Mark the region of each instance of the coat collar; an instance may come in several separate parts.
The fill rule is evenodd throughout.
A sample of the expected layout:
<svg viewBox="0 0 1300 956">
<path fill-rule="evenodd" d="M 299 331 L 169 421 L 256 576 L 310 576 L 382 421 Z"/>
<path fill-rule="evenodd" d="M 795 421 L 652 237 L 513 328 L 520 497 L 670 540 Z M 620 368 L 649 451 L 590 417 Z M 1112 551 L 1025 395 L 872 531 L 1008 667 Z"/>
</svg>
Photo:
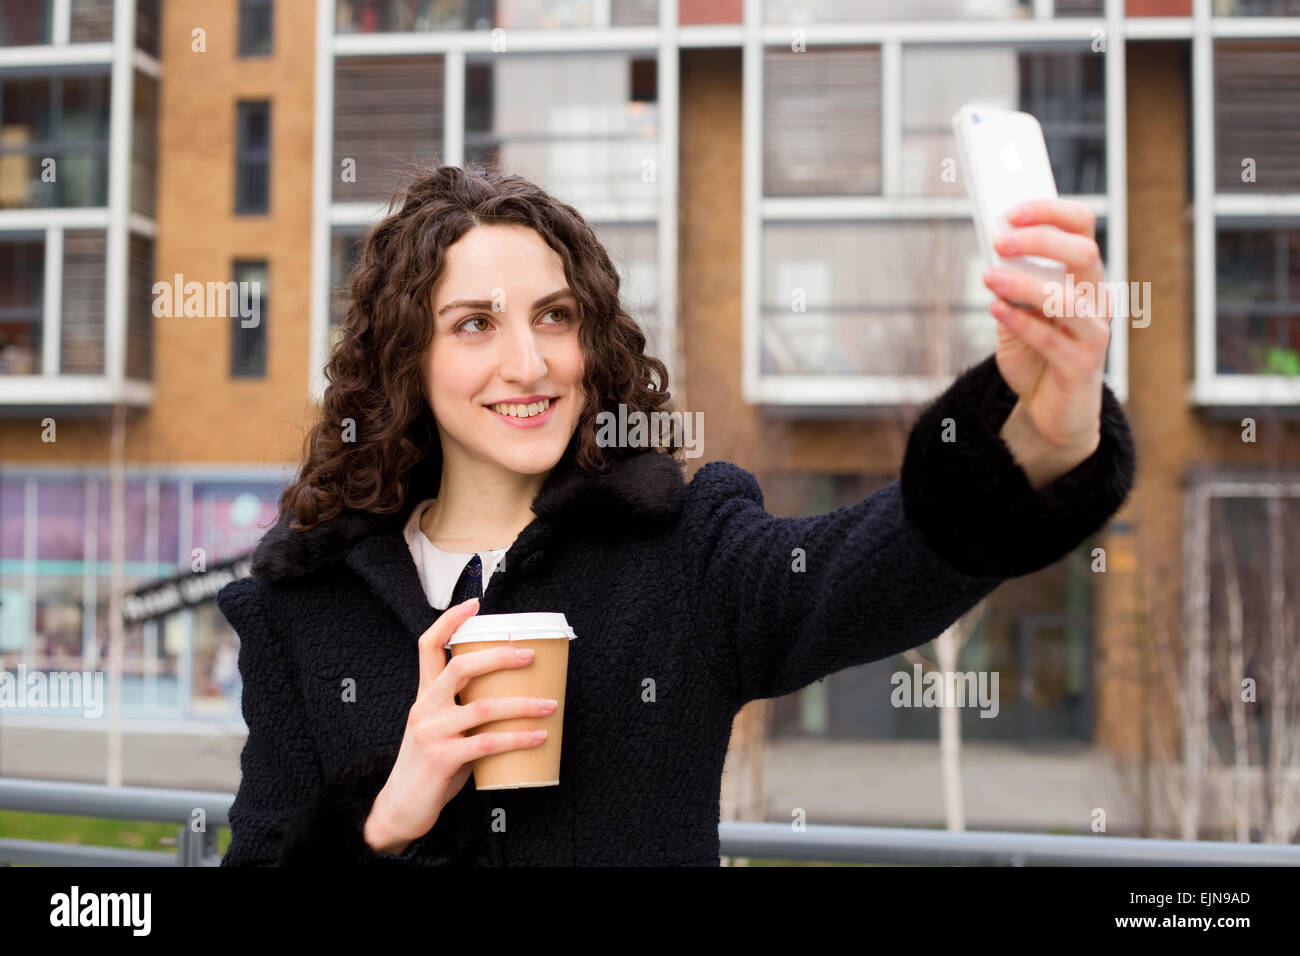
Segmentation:
<svg viewBox="0 0 1300 956">
<path fill-rule="evenodd" d="M 386 515 L 347 509 L 334 518 L 305 531 L 289 531 L 290 516 L 286 512 L 262 538 L 252 556 L 252 575 L 267 580 L 289 580 L 341 561 L 358 573 L 398 614 L 413 633 L 422 633 L 440 613 L 429 606 L 401 529 L 419 501 L 435 496 L 440 482 L 440 463 L 435 455 L 413 468 L 407 478 L 404 505 L 398 512 Z M 506 568 L 530 574 L 543 560 L 542 544 L 560 532 L 601 535 L 655 527 L 672 522 L 680 512 L 685 491 L 681 464 L 666 454 L 651 451 L 617 461 L 601 476 L 582 472 L 572 464 L 572 447 L 546 480 L 531 506 L 536 517 L 519 535 L 506 554 Z"/>
</svg>

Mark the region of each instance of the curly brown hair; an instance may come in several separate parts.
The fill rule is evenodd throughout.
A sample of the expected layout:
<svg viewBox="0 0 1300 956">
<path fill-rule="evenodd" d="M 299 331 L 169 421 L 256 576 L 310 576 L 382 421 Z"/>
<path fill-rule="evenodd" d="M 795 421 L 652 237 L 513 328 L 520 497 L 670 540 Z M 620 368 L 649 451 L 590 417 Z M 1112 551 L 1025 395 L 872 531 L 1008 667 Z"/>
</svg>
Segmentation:
<svg viewBox="0 0 1300 956">
<path fill-rule="evenodd" d="M 444 269 L 448 248 L 476 225 L 518 224 L 532 228 L 559 254 L 580 310 L 579 339 L 584 355 L 585 405 L 574 435 L 558 467 L 573 466 L 590 473 L 604 473 L 615 459 L 652 452 L 680 456 L 681 447 L 670 445 L 631 449 L 598 445 L 595 428 L 597 413 L 624 404 L 629 412 L 673 412 L 665 363 L 644 353 L 646 337 L 621 304 L 619 275 L 591 227 L 573 206 L 561 202 L 527 179 L 477 166 L 442 165 L 425 172 L 391 194 L 385 217 L 370 230 L 349 282 L 351 300 L 325 371 L 327 383 L 319 419 L 305 436 L 303 461 L 297 479 L 280 495 L 279 513 L 294 512 L 290 530 L 305 530 L 350 509 L 381 514 L 400 512 L 407 496 L 407 479 L 415 465 L 441 473 L 441 449 L 434 418 L 423 389 L 420 361 L 433 336 L 430 292 Z M 354 420 L 354 440 L 343 440 L 344 419 Z"/>
</svg>

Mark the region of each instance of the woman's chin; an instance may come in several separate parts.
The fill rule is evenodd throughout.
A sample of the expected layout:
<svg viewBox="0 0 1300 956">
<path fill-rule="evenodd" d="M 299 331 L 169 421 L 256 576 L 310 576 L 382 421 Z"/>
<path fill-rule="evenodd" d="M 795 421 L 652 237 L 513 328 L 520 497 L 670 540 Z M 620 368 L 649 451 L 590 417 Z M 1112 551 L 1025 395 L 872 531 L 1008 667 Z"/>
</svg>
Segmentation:
<svg viewBox="0 0 1300 956">
<path fill-rule="evenodd" d="M 553 449 L 541 449 L 531 450 L 526 454 L 513 455 L 506 457 L 494 456 L 494 460 L 504 469 L 521 475 L 535 475 L 544 473 L 553 469 L 562 457 L 564 450 L 564 446 Z"/>
</svg>

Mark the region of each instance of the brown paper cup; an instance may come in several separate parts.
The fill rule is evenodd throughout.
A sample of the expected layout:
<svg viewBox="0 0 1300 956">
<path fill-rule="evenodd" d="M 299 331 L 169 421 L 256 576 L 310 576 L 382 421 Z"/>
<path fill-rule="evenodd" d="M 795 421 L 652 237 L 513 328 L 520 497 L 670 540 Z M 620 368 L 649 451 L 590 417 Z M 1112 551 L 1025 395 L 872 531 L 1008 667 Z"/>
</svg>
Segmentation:
<svg viewBox="0 0 1300 956">
<path fill-rule="evenodd" d="M 472 761 L 476 790 L 550 786 L 559 784 L 559 775 L 569 644 L 576 636 L 561 613 L 528 613 L 520 614 L 477 615 L 468 619 L 447 642 L 452 656 L 506 645 L 534 650 L 536 656 L 528 666 L 504 668 L 472 678 L 458 696 L 463 705 L 488 697 L 535 697 L 555 699 L 559 704 L 553 714 L 486 722 L 466 732 L 466 737 L 490 732 L 546 729 L 549 736 L 539 745 L 487 755 Z"/>
</svg>

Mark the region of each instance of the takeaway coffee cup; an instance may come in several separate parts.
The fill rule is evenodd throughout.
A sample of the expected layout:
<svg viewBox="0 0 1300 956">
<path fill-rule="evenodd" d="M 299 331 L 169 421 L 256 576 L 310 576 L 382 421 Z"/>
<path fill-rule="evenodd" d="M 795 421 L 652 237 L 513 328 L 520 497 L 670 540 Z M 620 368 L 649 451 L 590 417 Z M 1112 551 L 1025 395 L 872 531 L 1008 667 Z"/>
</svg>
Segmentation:
<svg viewBox="0 0 1300 956">
<path fill-rule="evenodd" d="M 549 734 L 541 745 L 486 755 L 473 761 L 473 774 L 477 791 L 558 785 L 569 644 L 576 636 L 562 613 L 479 614 L 466 620 L 446 643 L 452 656 L 495 647 L 508 642 L 512 647 L 534 649 L 534 661 L 522 667 L 507 667 L 472 678 L 458 696 L 464 705 L 483 698 L 523 696 L 554 699 L 559 703 L 553 714 L 490 721 L 470 730 L 469 735 L 488 732 L 545 729 Z"/>
</svg>

